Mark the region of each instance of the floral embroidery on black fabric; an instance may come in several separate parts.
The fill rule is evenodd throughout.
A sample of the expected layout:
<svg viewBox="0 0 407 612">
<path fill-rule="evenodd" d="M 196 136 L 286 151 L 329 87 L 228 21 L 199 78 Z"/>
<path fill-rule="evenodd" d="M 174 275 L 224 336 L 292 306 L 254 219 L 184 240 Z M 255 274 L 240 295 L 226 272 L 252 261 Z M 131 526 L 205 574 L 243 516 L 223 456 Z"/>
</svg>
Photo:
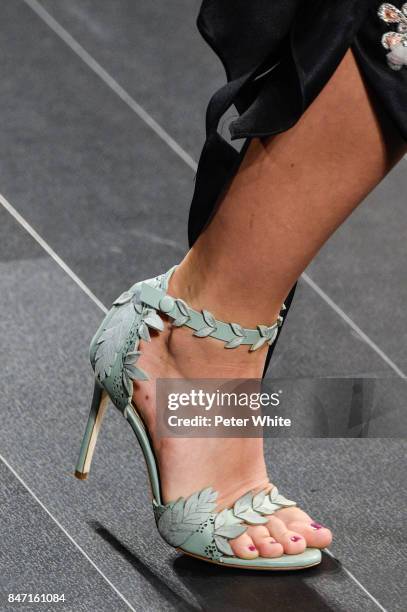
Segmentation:
<svg viewBox="0 0 407 612">
<path fill-rule="evenodd" d="M 379 17 L 387 24 L 397 24 L 397 31 L 390 31 L 384 34 L 382 38 L 382 43 L 385 48 L 390 51 L 387 55 L 387 60 L 390 68 L 396 71 L 401 70 L 403 66 L 407 66 L 407 2 L 402 6 L 401 10 L 396 8 L 393 4 L 385 3 L 380 6 L 378 13 Z"/>
</svg>

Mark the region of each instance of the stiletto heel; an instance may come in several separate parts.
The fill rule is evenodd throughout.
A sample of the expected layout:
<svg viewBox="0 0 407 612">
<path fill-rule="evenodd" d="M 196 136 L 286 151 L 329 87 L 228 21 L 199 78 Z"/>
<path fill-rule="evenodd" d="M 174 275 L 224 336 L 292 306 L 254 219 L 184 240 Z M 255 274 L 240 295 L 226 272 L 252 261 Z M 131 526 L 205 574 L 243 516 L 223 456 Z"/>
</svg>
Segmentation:
<svg viewBox="0 0 407 612">
<path fill-rule="evenodd" d="M 87 479 L 91 464 L 97 440 L 101 425 L 109 400 L 108 394 L 99 383 L 95 381 L 94 389 L 91 407 L 86 427 L 81 446 L 79 456 L 76 467 L 75 475 L 78 479 L 83 480 Z"/>
<path fill-rule="evenodd" d="M 90 361 L 97 377 L 91 410 L 82 444 L 76 472 L 77 478 L 84 479 L 88 473 L 103 414 L 109 397 L 131 426 L 142 449 L 147 466 L 151 488 L 153 510 L 159 533 L 168 544 L 188 555 L 220 565 L 250 569 L 273 570 L 302 569 L 321 563 L 320 549 L 307 548 L 303 553 L 272 558 L 259 557 L 249 560 L 236 557 L 229 542 L 245 532 L 249 525 L 265 525 L 270 515 L 282 508 L 297 505 L 281 495 L 275 487 L 256 493 L 250 491 L 238 499 L 231 508 L 216 512 L 218 493 L 210 486 L 188 497 L 166 503 L 162 500 L 159 470 L 150 437 L 133 401 L 133 381 L 148 380 L 148 375 L 135 365 L 140 355 L 140 341 L 151 341 L 149 329 L 163 332 L 164 326 L 160 313 L 171 319 L 174 327 L 186 326 L 193 330 L 196 337 L 210 336 L 223 342 L 226 349 L 233 349 L 241 345 L 248 345 L 250 351 L 255 351 L 274 342 L 282 321 L 282 315 L 271 326 L 259 325 L 254 329 L 245 329 L 240 324 L 218 321 L 208 310 L 196 311 L 183 301 L 167 294 L 168 284 L 175 267 L 167 273 L 134 285 L 116 300 L 93 338 L 90 348 Z"/>
</svg>

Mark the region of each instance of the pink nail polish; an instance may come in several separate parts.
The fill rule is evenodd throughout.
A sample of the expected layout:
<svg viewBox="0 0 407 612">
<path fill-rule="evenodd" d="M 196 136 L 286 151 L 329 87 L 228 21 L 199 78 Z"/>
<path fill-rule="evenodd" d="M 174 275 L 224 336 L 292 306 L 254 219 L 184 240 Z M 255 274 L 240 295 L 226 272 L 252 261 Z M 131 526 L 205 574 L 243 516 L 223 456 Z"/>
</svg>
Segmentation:
<svg viewBox="0 0 407 612">
<path fill-rule="evenodd" d="M 315 530 L 318 530 L 324 527 L 322 526 L 324 525 L 322 525 L 318 523 L 314 522 L 309 525 Z"/>
<path fill-rule="evenodd" d="M 291 541 L 296 542 L 297 542 L 302 539 L 300 536 L 293 535 L 295 536 L 291 536 L 290 539 Z"/>
<path fill-rule="evenodd" d="M 248 548 L 250 551 L 255 551 L 257 550 L 255 546 L 253 545 L 249 545 Z"/>
</svg>

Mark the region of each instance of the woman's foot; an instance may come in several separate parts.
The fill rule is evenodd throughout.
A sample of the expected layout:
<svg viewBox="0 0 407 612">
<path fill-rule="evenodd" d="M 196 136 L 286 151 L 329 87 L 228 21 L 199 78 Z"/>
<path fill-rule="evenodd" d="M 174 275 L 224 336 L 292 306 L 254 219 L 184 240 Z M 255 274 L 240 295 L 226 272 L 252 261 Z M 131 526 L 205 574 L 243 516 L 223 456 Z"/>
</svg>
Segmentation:
<svg viewBox="0 0 407 612">
<path fill-rule="evenodd" d="M 251 489 L 259 491 L 272 486 L 269 481 L 263 454 L 263 442 L 261 438 L 158 438 L 156 434 L 156 413 L 155 380 L 159 378 L 185 378 L 190 379 L 215 378 L 261 378 L 266 350 L 249 353 L 247 347 L 225 350 L 222 343 L 212 338 L 195 338 L 189 328 L 174 328 L 166 320 L 164 331 L 153 335 L 151 343 L 142 342 L 140 347 L 141 353 L 137 365 L 149 373 L 149 381 L 134 382 L 133 399 L 150 433 L 159 467 L 164 502 L 188 496 L 197 491 L 210 486 L 219 492 L 217 510 L 231 506 L 242 495 Z M 290 507 L 276 511 L 263 526 L 250 526 L 244 534 L 229 542 L 236 556 L 247 559 L 259 557 L 277 557 L 283 554 L 300 554 L 307 546 L 321 548 L 328 546 L 332 538 L 331 532 L 298 508 Z"/>
</svg>

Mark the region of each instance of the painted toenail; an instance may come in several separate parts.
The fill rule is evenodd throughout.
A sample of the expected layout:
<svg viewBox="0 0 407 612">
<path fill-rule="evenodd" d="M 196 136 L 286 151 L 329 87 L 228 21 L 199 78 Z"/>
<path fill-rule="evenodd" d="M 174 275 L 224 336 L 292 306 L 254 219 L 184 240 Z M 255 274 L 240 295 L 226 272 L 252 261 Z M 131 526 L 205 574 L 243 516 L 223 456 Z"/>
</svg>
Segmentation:
<svg viewBox="0 0 407 612">
<path fill-rule="evenodd" d="M 248 549 L 251 551 L 256 551 L 256 547 L 254 545 L 250 545 L 249 547 L 248 545 Z"/>
<path fill-rule="evenodd" d="M 318 523 L 314 522 L 309 525 L 315 530 L 318 530 L 324 527 L 322 526 L 324 525 L 322 525 Z"/>
<path fill-rule="evenodd" d="M 302 539 L 300 536 L 294 536 L 296 535 L 290 537 L 290 539 L 291 541 L 296 542 L 297 542 Z"/>
</svg>

